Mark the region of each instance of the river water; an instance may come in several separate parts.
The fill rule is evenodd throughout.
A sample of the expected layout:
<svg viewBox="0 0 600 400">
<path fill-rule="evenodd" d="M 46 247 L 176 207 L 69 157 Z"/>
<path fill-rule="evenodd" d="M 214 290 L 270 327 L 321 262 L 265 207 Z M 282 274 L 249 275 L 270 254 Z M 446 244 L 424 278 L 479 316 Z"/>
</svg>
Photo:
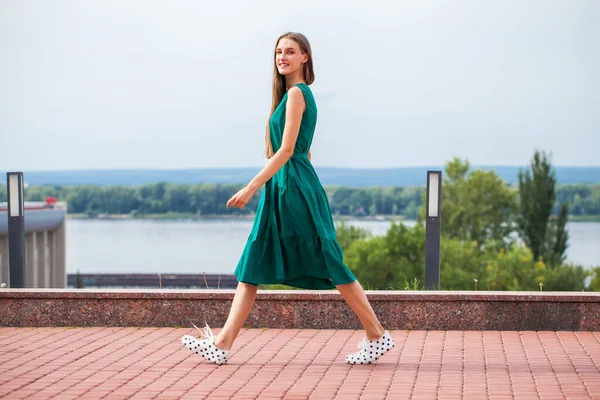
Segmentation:
<svg viewBox="0 0 600 400">
<path fill-rule="evenodd" d="M 191 273 L 229 274 L 233 273 L 252 227 L 252 220 L 228 220 L 224 219 L 204 220 L 127 220 L 67 220 L 67 273 L 74 273 L 78 270 L 82 273 Z M 600 265 L 600 222 L 570 222 L 567 226 L 570 237 L 567 253 L 568 260 L 588 267 Z M 385 234 L 390 225 L 390 221 L 360 220 L 348 220 L 350 224 L 368 229 L 375 235 Z M 415 221 L 404 221 L 408 225 L 413 225 Z"/>
</svg>

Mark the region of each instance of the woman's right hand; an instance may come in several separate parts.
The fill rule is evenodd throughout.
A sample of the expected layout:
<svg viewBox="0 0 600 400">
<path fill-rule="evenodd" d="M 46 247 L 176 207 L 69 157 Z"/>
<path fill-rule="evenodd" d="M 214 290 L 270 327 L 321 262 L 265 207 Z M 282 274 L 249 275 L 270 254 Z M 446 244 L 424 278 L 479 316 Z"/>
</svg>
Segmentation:
<svg viewBox="0 0 600 400">
<path fill-rule="evenodd" d="M 252 189 L 249 184 L 247 185 L 230 198 L 227 203 L 227 207 L 235 207 L 243 209 L 254 195 L 256 193 L 256 189 Z"/>
</svg>

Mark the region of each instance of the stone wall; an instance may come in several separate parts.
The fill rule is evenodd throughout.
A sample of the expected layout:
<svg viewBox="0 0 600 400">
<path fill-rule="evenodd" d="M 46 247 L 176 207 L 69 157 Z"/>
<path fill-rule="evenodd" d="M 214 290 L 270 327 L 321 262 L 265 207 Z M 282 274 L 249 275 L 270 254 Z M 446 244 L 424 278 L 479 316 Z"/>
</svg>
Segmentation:
<svg viewBox="0 0 600 400">
<path fill-rule="evenodd" d="M 600 331 L 600 293 L 580 292 L 503 292 L 481 291 L 366 291 L 368 299 L 385 329 L 392 330 L 544 330 Z M 211 327 L 220 328 L 225 323 L 235 291 L 230 289 L 178 290 L 12 289 L 0 289 L 0 327 L 97 326 L 191 327 L 193 323 L 201 328 L 207 322 Z M 259 290 L 254 306 L 246 322 L 246 327 L 257 328 L 361 329 L 362 325 L 338 291 Z"/>
</svg>

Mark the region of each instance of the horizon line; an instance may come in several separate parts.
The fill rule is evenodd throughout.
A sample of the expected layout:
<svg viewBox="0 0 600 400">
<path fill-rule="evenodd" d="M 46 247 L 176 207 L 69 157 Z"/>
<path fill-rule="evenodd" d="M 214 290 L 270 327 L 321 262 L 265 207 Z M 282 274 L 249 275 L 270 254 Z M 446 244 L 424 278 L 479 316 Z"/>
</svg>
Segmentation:
<svg viewBox="0 0 600 400">
<path fill-rule="evenodd" d="M 29 170 L 25 169 L 21 170 L 19 169 L 1 170 L 3 174 L 15 171 L 32 173 L 47 172 L 96 172 L 119 171 L 171 171 L 194 170 L 237 170 L 262 168 L 265 166 L 245 166 L 243 167 L 175 167 L 171 168 L 165 167 L 135 167 L 113 168 L 90 168 L 68 169 L 35 169 Z M 416 169 L 439 168 L 444 169 L 443 165 L 398 166 L 392 167 L 352 167 L 338 166 L 314 165 L 314 167 L 321 168 L 360 170 L 380 170 L 403 169 Z M 530 166 L 529 164 L 521 165 L 510 165 L 506 164 L 490 165 L 477 165 L 471 164 L 469 168 L 526 168 Z M 554 168 L 600 168 L 600 165 L 553 165 Z"/>
</svg>

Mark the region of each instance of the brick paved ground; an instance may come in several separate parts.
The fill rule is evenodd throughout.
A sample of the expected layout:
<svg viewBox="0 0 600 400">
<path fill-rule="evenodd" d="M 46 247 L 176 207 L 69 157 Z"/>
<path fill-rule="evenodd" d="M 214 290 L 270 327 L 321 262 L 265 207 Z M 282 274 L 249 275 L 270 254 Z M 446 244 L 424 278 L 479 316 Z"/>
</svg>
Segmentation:
<svg viewBox="0 0 600 400">
<path fill-rule="evenodd" d="M 77 398 L 106 399 L 220 399 L 418 399 L 538 399 L 600 399 L 600 332 L 430 331 L 391 331 L 397 346 L 374 364 L 352 366 L 344 362 L 344 355 L 354 351 L 364 332 L 348 330 L 319 330 L 243 329 L 234 345 L 229 363 L 222 366 L 209 363 L 181 346 L 179 338 L 185 334 L 194 334 L 194 329 L 156 328 L 0 328 L 0 398 L 73 399 Z"/>
</svg>

